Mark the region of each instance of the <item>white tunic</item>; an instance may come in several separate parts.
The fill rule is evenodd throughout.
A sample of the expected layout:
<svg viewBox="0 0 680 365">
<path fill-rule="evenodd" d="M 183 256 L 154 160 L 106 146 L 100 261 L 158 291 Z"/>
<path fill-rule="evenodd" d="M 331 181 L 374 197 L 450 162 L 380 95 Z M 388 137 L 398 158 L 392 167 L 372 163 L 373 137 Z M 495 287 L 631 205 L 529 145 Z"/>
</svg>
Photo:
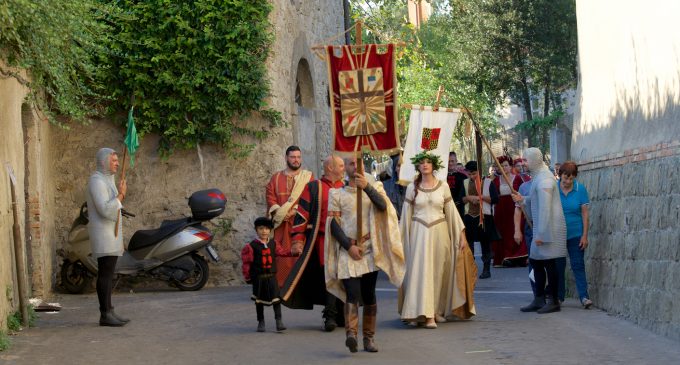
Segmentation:
<svg viewBox="0 0 680 365">
<path fill-rule="evenodd" d="M 372 202 L 366 193 L 362 191 L 362 235 L 369 238 L 362 242 L 357 238 L 356 188 L 348 186 L 338 189 L 331 189 L 329 193 L 328 213 L 329 217 L 335 217 L 343 231 L 348 238 L 356 240 L 358 245 L 363 249 L 363 255 L 361 260 L 355 260 L 350 257 L 348 251 L 343 248 L 338 249 L 337 266 L 337 279 L 343 279 L 361 277 L 362 275 L 378 270 L 374 263 L 373 252 L 369 231 L 370 227 L 370 220 L 369 213 Z"/>
</svg>

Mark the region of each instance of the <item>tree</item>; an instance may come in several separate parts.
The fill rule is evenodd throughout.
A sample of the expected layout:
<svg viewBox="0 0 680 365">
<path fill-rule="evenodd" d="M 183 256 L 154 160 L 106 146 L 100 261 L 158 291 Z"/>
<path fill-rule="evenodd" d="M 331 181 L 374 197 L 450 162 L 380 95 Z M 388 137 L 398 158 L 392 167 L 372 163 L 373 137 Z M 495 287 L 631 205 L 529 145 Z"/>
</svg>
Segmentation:
<svg viewBox="0 0 680 365">
<path fill-rule="evenodd" d="M 469 54 L 482 66 L 471 72 L 475 79 L 488 80 L 486 84 L 494 94 L 508 97 L 512 101 L 524 107 L 527 122 L 535 118 L 533 104 L 541 105 L 541 101 L 534 102 L 532 95 L 543 95 L 543 119 L 548 118 L 552 111 L 562 110 L 562 101 L 560 95 L 565 91 L 575 86 L 577 78 L 576 67 L 576 28 L 575 5 L 573 0 L 454 0 L 452 21 L 464 24 L 463 28 L 456 28 L 463 32 L 471 30 L 470 37 L 478 42 L 480 46 L 470 50 Z M 532 134 L 542 133 L 542 145 L 547 141 L 547 129 L 529 128 Z"/>
</svg>

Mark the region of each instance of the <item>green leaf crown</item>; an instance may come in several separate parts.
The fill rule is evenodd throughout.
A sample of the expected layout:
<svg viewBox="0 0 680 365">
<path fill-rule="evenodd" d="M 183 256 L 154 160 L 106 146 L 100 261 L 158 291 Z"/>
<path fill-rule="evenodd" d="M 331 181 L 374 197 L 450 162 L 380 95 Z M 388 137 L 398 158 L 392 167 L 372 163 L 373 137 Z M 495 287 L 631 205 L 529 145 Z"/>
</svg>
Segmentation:
<svg viewBox="0 0 680 365">
<path fill-rule="evenodd" d="M 428 160 L 432 163 L 433 167 L 433 172 L 441 169 L 444 165 L 440 156 L 436 154 L 432 153 L 428 151 L 422 151 L 410 159 L 412 164 L 417 167 L 423 160 Z"/>
</svg>

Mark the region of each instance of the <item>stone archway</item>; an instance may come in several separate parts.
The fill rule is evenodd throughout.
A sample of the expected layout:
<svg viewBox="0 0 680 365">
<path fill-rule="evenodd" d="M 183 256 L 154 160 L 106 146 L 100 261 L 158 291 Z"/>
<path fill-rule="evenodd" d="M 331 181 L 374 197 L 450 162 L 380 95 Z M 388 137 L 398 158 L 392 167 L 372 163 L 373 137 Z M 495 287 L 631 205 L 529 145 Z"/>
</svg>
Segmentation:
<svg viewBox="0 0 680 365">
<path fill-rule="evenodd" d="M 314 86 L 310 65 L 306 58 L 300 58 L 296 69 L 294 97 L 296 114 L 294 116 L 294 127 L 293 127 L 295 143 L 301 148 L 304 164 L 307 168 L 313 172 L 316 176 L 320 175 L 320 166 L 318 156 L 316 126 Z"/>
</svg>

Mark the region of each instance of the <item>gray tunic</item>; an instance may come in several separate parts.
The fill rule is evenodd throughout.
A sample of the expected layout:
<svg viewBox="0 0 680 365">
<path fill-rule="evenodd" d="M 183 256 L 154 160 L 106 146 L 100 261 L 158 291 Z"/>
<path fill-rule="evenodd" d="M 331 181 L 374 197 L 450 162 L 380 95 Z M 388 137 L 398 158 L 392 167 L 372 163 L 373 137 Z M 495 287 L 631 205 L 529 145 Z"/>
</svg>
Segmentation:
<svg viewBox="0 0 680 365">
<path fill-rule="evenodd" d="M 533 224 L 533 239 L 531 244 L 530 259 L 543 260 L 566 257 L 567 253 L 566 244 L 566 225 L 559 193 L 555 179 L 548 169 L 542 169 L 533 176 L 533 181 L 529 195 L 525 200 L 525 205 L 530 207 L 531 217 Z M 543 241 L 542 245 L 536 245 L 536 240 Z"/>
<path fill-rule="evenodd" d="M 102 149 L 97 154 L 97 171 L 91 175 L 87 188 L 87 201 L 89 222 L 88 229 L 92 251 L 92 256 L 96 258 L 106 256 L 121 256 L 124 250 L 122 230 L 122 219 L 120 211 L 122 204 L 117 198 L 118 192 L 114 182 L 114 176 L 108 169 L 108 158 L 114 150 L 108 149 Z"/>
</svg>

